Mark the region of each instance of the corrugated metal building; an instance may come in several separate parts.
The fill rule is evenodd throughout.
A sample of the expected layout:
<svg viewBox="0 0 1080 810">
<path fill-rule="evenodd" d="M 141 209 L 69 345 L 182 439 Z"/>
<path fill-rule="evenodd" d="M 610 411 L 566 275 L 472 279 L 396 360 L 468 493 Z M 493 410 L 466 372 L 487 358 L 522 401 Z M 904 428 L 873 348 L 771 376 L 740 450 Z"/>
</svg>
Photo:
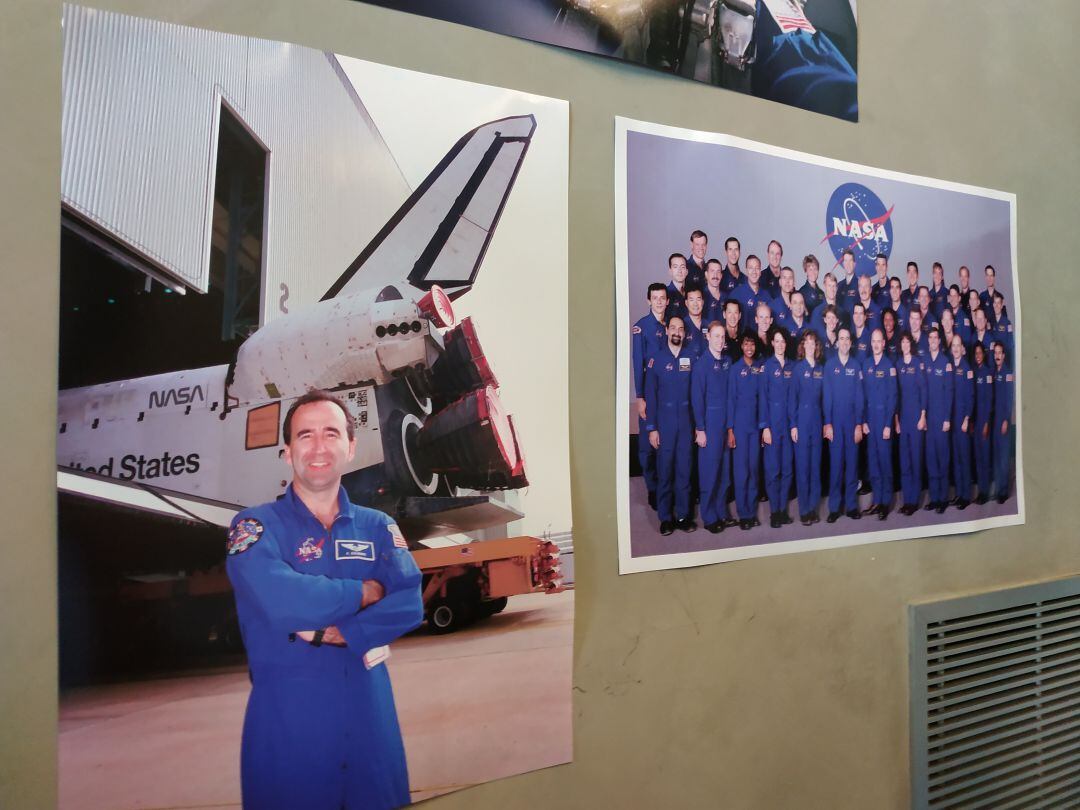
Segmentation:
<svg viewBox="0 0 1080 810">
<path fill-rule="evenodd" d="M 409 194 L 409 188 L 386 144 L 333 54 L 293 45 L 190 28 L 85 8 L 64 6 L 62 201 L 66 212 L 117 241 L 171 281 L 204 293 L 208 288 L 217 150 L 223 105 L 267 152 L 263 216 L 261 324 L 278 314 L 279 284 L 287 283 L 291 302 L 306 303 L 319 299 Z"/>
</svg>

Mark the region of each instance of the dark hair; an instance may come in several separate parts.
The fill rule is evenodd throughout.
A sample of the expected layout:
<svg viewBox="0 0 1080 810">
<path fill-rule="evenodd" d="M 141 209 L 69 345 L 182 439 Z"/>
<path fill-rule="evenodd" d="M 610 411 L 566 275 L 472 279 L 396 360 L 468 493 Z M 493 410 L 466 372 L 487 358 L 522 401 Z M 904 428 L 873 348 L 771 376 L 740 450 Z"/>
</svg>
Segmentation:
<svg viewBox="0 0 1080 810">
<path fill-rule="evenodd" d="M 678 319 L 682 323 L 685 329 L 686 321 L 684 317 L 678 314 L 673 314 L 668 317 L 664 323 L 666 328 L 670 328 L 670 325 L 673 320 Z"/>
<path fill-rule="evenodd" d="M 805 343 L 808 338 L 812 338 L 815 342 L 815 351 L 814 358 L 816 363 L 821 363 L 823 359 L 823 341 L 816 331 L 811 329 L 804 332 L 800 338 L 797 349 L 797 358 L 801 360 L 805 359 Z"/>
<path fill-rule="evenodd" d="M 785 342 L 785 356 L 789 354 L 791 347 L 791 336 L 787 329 L 781 326 L 773 325 L 766 331 L 766 336 L 770 346 L 777 334 L 782 336 Z"/>
<path fill-rule="evenodd" d="M 679 258 L 686 262 L 686 257 L 682 254 L 677 252 L 670 255 L 668 261 L 669 269 L 673 261 L 677 258 Z"/>
<path fill-rule="evenodd" d="M 760 259 L 754 254 L 750 254 L 744 259 L 744 263 L 747 264 L 752 260 L 756 261 L 760 268 L 761 263 Z"/>
<path fill-rule="evenodd" d="M 706 261 L 706 268 L 714 264 L 722 267 L 722 263 L 719 259 L 711 258 Z"/>
<path fill-rule="evenodd" d="M 706 233 L 700 230 L 694 230 L 690 236 L 690 240 L 692 241 L 698 238 L 704 237 L 707 243 L 708 237 Z"/>
<path fill-rule="evenodd" d="M 1000 300 L 1004 303 L 1004 295 L 999 290 L 995 290 L 993 294 L 992 299 L 994 301 Z"/>
<path fill-rule="evenodd" d="M 688 284 L 685 289 L 683 293 L 684 301 L 692 292 L 696 292 L 702 295 L 704 301 L 704 290 L 700 284 L 695 283 L 693 284 Z"/>
<path fill-rule="evenodd" d="M 818 260 L 815 255 L 809 254 L 804 257 L 803 261 L 803 265 L 804 271 L 808 265 L 812 265 L 817 266 L 820 270 L 820 265 Z"/>
<path fill-rule="evenodd" d="M 287 447 L 291 441 L 291 432 L 292 420 L 295 413 L 301 406 L 319 402 L 329 402 L 339 406 L 345 418 L 347 438 L 351 441 L 355 438 L 355 429 L 352 417 L 349 413 L 343 400 L 333 394 L 321 389 L 312 389 L 293 402 L 287 410 L 283 425 L 283 435 L 284 443 Z"/>
<path fill-rule="evenodd" d="M 854 260 L 855 255 L 853 250 L 849 248 L 845 248 L 841 254 L 841 259 L 845 256 L 850 255 Z"/>
<path fill-rule="evenodd" d="M 996 278 L 996 272 L 995 268 L 991 265 L 987 264 L 984 270 L 984 271 L 989 270 Z"/>
<path fill-rule="evenodd" d="M 902 292 L 903 286 L 901 279 L 897 276 L 890 276 L 889 279 L 889 287 L 890 289 L 894 281 Z"/>
<path fill-rule="evenodd" d="M 948 291 L 951 292 L 955 290 L 959 296 L 961 292 L 959 287 L 958 284 L 953 284 L 948 287 Z"/>
<path fill-rule="evenodd" d="M 737 309 L 741 317 L 742 314 L 742 307 L 740 302 L 736 299 L 732 298 L 729 298 L 724 302 L 722 311 L 726 314 L 729 306 L 733 304 Z"/>
<path fill-rule="evenodd" d="M 907 328 L 901 332 L 897 341 L 897 346 L 902 356 L 902 344 L 905 339 L 908 341 L 911 355 L 914 356 L 918 353 L 918 345 L 911 332 Z"/>
<path fill-rule="evenodd" d="M 781 244 L 778 240 L 773 239 L 768 243 L 767 248 L 772 246 L 774 243 L 780 250 L 781 254 L 783 254 L 783 248 Z"/>
<path fill-rule="evenodd" d="M 918 273 L 919 269 L 917 262 L 913 261 L 909 261 L 906 265 L 907 269 L 914 268 Z"/>
<path fill-rule="evenodd" d="M 667 294 L 667 287 L 664 283 L 658 282 L 653 282 L 648 285 L 647 292 L 647 300 L 651 300 L 652 292 L 661 291 Z"/>
<path fill-rule="evenodd" d="M 944 269 L 943 266 L 940 262 L 935 261 L 932 265 L 932 269 L 942 270 L 942 273 Z"/>
<path fill-rule="evenodd" d="M 888 260 L 888 257 L 883 253 L 878 253 L 875 257 L 875 261 L 878 259 L 882 259 L 886 261 L 887 264 Z"/>
<path fill-rule="evenodd" d="M 741 248 L 741 244 L 737 238 L 733 236 L 729 236 L 725 241 L 724 245 L 725 251 L 732 242 Z"/>
</svg>

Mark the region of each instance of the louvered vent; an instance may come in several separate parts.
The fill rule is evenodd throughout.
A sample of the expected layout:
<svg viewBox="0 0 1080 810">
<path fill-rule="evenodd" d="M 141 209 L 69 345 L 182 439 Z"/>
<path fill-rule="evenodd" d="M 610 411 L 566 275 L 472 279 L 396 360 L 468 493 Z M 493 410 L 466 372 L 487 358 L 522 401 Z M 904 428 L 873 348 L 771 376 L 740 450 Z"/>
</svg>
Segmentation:
<svg viewBox="0 0 1080 810">
<path fill-rule="evenodd" d="M 911 607 L 911 727 L 913 807 L 921 808 L 1031 808 L 1080 806 L 1080 577 Z"/>
</svg>

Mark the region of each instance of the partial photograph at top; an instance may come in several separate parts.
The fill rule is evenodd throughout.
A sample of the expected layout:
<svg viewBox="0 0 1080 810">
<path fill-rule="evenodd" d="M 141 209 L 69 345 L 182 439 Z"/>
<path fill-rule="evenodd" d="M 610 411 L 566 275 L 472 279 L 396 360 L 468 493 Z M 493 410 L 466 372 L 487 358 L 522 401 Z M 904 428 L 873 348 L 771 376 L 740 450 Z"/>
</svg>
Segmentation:
<svg viewBox="0 0 1080 810">
<path fill-rule="evenodd" d="M 855 122 L 858 118 L 857 85 L 857 0 L 503 0 L 497 3 L 478 3 L 473 0 L 360 0 L 367 3 L 630 62 L 684 78 Z"/>
</svg>

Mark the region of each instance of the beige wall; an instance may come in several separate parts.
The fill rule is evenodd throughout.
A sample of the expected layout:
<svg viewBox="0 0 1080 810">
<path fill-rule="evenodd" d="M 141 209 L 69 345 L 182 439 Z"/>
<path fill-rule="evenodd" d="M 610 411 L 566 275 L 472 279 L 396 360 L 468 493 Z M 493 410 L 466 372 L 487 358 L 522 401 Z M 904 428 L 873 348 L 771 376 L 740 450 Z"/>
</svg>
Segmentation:
<svg viewBox="0 0 1080 810">
<path fill-rule="evenodd" d="M 1080 299 L 1080 281 L 1070 266 L 1080 254 L 1075 191 L 1080 185 L 1077 137 L 1080 120 L 1073 41 L 1080 14 L 1074 0 L 958 2 L 861 0 L 860 122 L 853 125 L 586 56 L 337 0 L 233 0 L 227 3 L 99 0 L 111 9 L 329 49 L 402 66 L 571 100 L 571 320 L 590 326 L 571 339 L 572 462 L 578 591 L 574 765 L 487 785 L 437 801 L 439 808 L 568 806 L 900 808 L 908 803 L 905 605 L 912 601 L 1077 573 L 1080 549 L 1072 528 L 1077 495 L 1071 482 L 1080 430 L 1073 415 L 1080 391 L 1067 308 Z M 613 429 L 612 116 L 619 115 L 729 133 L 842 159 L 1018 193 L 1019 276 L 1025 308 L 1024 413 L 1028 526 L 944 539 L 904 542 L 619 578 L 616 574 Z M 42 0 L 6 0 L 0 13 L 0 190 L 3 294 L 0 298 L 0 349 L 5 445 L 0 546 L 0 808 L 49 807 L 55 800 L 55 565 L 52 445 L 55 378 L 59 163 L 59 6 Z"/>
</svg>

